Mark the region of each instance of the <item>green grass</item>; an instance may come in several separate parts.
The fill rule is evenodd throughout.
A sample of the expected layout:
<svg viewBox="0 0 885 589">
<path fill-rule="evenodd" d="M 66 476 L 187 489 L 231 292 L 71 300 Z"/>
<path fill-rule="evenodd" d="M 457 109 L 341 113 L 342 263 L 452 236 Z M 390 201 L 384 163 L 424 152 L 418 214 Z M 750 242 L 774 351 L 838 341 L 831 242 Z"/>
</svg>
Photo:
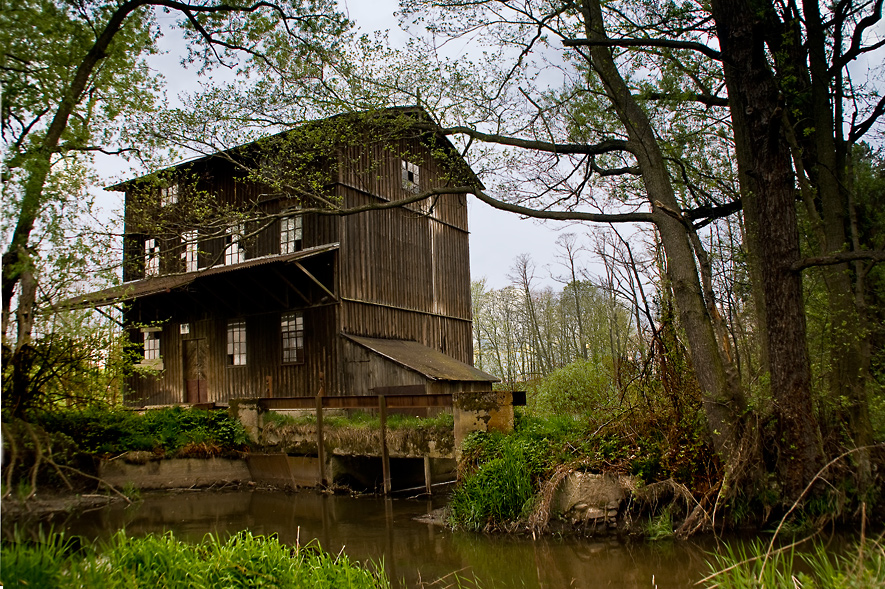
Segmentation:
<svg viewBox="0 0 885 589">
<path fill-rule="evenodd" d="M 351 562 L 343 553 L 336 556 L 323 552 L 316 544 L 293 548 L 280 543 L 275 537 L 255 536 L 248 532 L 241 532 L 225 540 L 209 534 L 199 544 L 187 544 L 176 539 L 172 533 L 133 538 L 119 531 L 106 543 L 81 545 L 75 540 L 56 534 L 41 537 L 35 542 L 16 541 L 4 544 L 0 561 L 0 584 L 8 589 L 15 587 L 49 587 L 158 588 L 275 587 L 298 588 L 386 588 L 390 586 L 382 567 Z"/>
<path fill-rule="evenodd" d="M 842 556 L 833 555 L 824 543 L 816 543 L 811 551 L 796 554 L 795 545 L 769 552 L 769 543 L 760 541 L 735 549 L 729 547 L 726 555 L 715 555 L 710 563 L 712 573 L 698 584 L 704 587 L 727 589 L 798 587 L 805 589 L 862 589 L 885 586 L 885 546 L 879 541 L 868 541 L 858 544 Z M 798 559 L 804 564 L 805 571 L 797 571 Z"/>
<path fill-rule="evenodd" d="M 454 426 L 453 414 L 444 412 L 432 417 L 423 418 L 399 414 L 388 415 L 386 426 L 389 430 L 409 429 L 450 428 Z M 380 417 L 375 413 L 358 410 L 354 410 L 345 415 L 324 415 L 323 423 L 325 427 L 380 429 Z M 311 425 L 317 423 L 315 414 L 302 415 L 298 418 L 275 412 L 269 412 L 264 415 L 265 423 L 272 423 L 279 426 L 292 425 Z"/>
</svg>

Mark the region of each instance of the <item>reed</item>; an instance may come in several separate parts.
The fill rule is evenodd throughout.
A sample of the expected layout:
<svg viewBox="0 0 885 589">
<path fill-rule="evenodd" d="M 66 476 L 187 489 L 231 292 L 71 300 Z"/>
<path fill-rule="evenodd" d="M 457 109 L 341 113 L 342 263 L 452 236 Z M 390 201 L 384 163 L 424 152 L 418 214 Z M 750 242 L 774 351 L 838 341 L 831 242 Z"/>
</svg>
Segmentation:
<svg viewBox="0 0 885 589">
<path fill-rule="evenodd" d="M 880 540 L 861 540 L 853 549 L 842 555 L 833 555 L 824 543 L 816 542 L 811 550 L 797 553 L 798 542 L 773 551 L 769 542 L 758 541 L 744 547 L 734 548 L 729 547 L 725 555 L 715 555 L 710 563 L 711 574 L 697 583 L 706 588 L 734 589 L 788 587 L 801 587 L 807 589 L 864 589 L 874 587 L 885 587 L 885 546 Z M 800 561 L 804 565 L 799 571 Z"/>
</svg>

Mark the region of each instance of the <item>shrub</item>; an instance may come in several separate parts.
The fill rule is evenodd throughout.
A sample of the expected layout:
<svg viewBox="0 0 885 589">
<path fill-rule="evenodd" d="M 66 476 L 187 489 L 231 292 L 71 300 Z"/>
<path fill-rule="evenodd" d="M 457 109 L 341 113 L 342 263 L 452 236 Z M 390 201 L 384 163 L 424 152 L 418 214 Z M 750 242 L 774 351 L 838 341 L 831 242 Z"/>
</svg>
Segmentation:
<svg viewBox="0 0 885 589">
<path fill-rule="evenodd" d="M 248 443 L 248 437 L 241 423 L 226 412 L 174 407 L 147 411 L 142 414 L 120 409 L 107 409 L 65 410 L 41 413 L 35 421 L 49 432 L 65 434 L 84 452 L 101 455 L 122 453 L 128 451 L 153 451 L 172 454 L 186 446 L 203 444 L 217 447 L 225 451 L 240 450 Z"/>
<path fill-rule="evenodd" d="M 596 414 L 610 411 L 617 397 L 613 386 L 614 380 L 609 370 L 599 363 L 588 360 L 579 360 L 553 372 L 530 387 L 530 409 L 541 415 L 574 415 Z"/>
</svg>

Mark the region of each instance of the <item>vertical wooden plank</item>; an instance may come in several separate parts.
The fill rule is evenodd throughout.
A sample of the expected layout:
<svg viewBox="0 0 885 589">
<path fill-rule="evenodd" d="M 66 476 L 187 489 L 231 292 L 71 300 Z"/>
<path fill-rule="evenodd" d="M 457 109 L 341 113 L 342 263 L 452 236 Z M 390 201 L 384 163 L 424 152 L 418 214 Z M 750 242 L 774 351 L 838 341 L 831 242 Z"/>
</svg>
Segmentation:
<svg viewBox="0 0 885 589">
<path fill-rule="evenodd" d="M 430 459 L 428 456 L 424 456 L 424 473 L 426 493 L 429 495 L 432 493 L 432 478 L 430 464 Z"/>
<path fill-rule="evenodd" d="M 316 397 L 317 438 L 317 446 L 319 473 L 319 480 L 320 486 L 326 486 L 325 459 L 323 425 L 323 399 L 322 390 Z"/>
<path fill-rule="evenodd" d="M 391 482 L 389 456 L 386 435 L 387 404 L 385 395 L 378 395 L 380 414 L 380 429 L 382 457 L 383 491 L 385 495 L 389 495 L 391 488 Z"/>
</svg>

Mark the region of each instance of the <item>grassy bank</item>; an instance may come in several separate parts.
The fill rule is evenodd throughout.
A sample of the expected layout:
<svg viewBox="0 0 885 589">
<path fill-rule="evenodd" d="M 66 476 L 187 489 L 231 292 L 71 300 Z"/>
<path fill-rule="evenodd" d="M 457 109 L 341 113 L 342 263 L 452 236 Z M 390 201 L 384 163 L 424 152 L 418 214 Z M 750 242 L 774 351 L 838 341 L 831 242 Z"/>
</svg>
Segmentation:
<svg viewBox="0 0 885 589">
<path fill-rule="evenodd" d="M 209 411 L 174 407 L 140 412 L 94 407 L 82 410 L 58 409 L 30 414 L 28 421 L 4 418 L 2 423 L 5 455 L 2 480 L 5 495 L 14 492 L 23 499 L 32 496 L 38 486 L 59 489 L 80 490 L 95 484 L 97 458 L 113 457 L 131 451 L 138 451 L 154 457 L 207 457 L 239 455 L 248 448 L 248 437 L 241 423 L 224 411 Z"/>
<path fill-rule="evenodd" d="M 198 545 L 180 542 L 171 533 L 134 538 L 119 532 L 104 544 L 81 544 L 77 539 L 67 539 L 60 535 L 51 535 L 36 542 L 19 541 L 3 545 L 0 563 L 0 584 L 9 589 L 16 587 L 57 587 L 152 588 L 280 587 L 295 588 L 386 588 L 390 586 L 382 566 L 352 562 L 343 553 L 336 556 L 325 553 L 315 544 L 293 548 L 280 543 L 275 537 L 255 536 L 248 532 L 242 532 L 225 540 L 209 534 Z"/>
</svg>

